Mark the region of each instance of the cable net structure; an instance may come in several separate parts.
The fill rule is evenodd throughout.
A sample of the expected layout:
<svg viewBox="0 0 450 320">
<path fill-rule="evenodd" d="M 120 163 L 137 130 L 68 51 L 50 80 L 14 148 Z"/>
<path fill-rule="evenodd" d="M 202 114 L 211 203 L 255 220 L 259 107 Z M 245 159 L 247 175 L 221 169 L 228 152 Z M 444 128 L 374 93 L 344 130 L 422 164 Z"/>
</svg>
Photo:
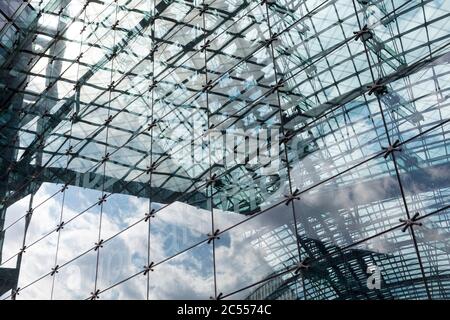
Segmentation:
<svg viewBox="0 0 450 320">
<path fill-rule="evenodd" d="M 348 299 L 446 299 L 450 296 L 450 145 L 450 1 L 437 0 L 87 0 L 0 0 L 0 299 Z"/>
</svg>

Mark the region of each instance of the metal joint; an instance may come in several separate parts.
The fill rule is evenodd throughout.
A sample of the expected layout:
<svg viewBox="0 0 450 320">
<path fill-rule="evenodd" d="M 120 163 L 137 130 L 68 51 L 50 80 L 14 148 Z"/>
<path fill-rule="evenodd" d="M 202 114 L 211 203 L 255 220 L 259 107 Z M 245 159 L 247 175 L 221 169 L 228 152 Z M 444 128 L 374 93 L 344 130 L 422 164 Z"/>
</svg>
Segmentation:
<svg viewBox="0 0 450 320">
<path fill-rule="evenodd" d="M 221 292 L 215 297 L 210 296 L 210 300 L 221 300 L 223 296 L 223 293 Z"/>
<path fill-rule="evenodd" d="M 157 87 L 157 83 L 159 82 L 155 81 L 149 86 L 149 91 L 151 91 L 155 88 Z"/>
<path fill-rule="evenodd" d="M 147 131 L 149 131 L 155 127 L 156 127 L 159 121 L 160 120 L 153 120 L 149 125 L 148 123 Z"/>
<path fill-rule="evenodd" d="M 102 164 L 109 160 L 110 154 L 111 153 L 106 153 L 106 155 L 102 157 L 101 161 L 101 165 Z"/>
<path fill-rule="evenodd" d="M 112 81 L 112 83 L 108 85 L 108 91 L 113 91 L 115 88 L 115 81 Z"/>
<path fill-rule="evenodd" d="M 33 208 L 30 208 L 26 213 L 26 218 L 30 218 L 32 216 L 33 212 Z"/>
<path fill-rule="evenodd" d="M 66 192 L 64 191 L 68 189 L 68 185 L 70 184 L 66 183 L 61 187 L 60 193 L 61 191 L 61 193 Z"/>
<path fill-rule="evenodd" d="M 286 201 L 285 205 L 287 206 L 292 202 L 295 200 L 300 200 L 299 194 L 300 196 L 300 191 L 299 189 L 295 189 L 295 190 L 292 194 L 288 195 L 284 195 L 285 199 L 286 197 Z"/>
<path fill-rule="evenodd" d="M 412 228 L 414 225 L 418 226 L 422 226 L 422 223 L 418 222 L 417 221 L 420 215 L 419 212 L 416 212 L 412 218 L 408 219 L 399 219 L 399 221 L 404 223 L 404 227 L 402 228 L 402 232 L 405 232 L 408 228 Z"/>
<path fill-rule="evenodd" d="M 200 52 L 204 52 L 206 49 L 210 47 L 210 45 L 211 41 L 209 40 L 207 40 L 204 45 L 203 44 L 200 48 Z"/>
<path fill-rule="evenodd" d="M 199 8 L 200 13 L 199 15 L 201 16 L 208 10 L 209 6 L 208 4 L 204 4 L 200 10 Z"/>
<path fill-rule="evenodd" d="M 215 172 L 208 180 L 207 178 L 206 185 L 206 186 L 210 186 L 210 185 L 214 186 L 218 180 L 217 174 Z"/>
<path fill-rule="evenodd" d="M 76 58 L 76 62 L 79 63 L 83 56 L 83 53 L 79 53 L 81 54 Z"/>
<path fill-rule="evenodd" d="M 387 86 L 383 84 L 382 83 L 383 79 L 381 78 L 380 78 L 372 85 L 367 87 L 368 90 L 369 88 L 368 95 L 376 94 L 374 95 L 379 96 L 380 96 L 384 95 L 388 93 Z"/>
<path fill-rule="evenodd" d="M 104 240 L 102 239 L 97 243 L 95 243 L 94 251 L 96 251 L 101 248 L 103 248 L 103 246 Z"/>
<path fill-rule="evenodd" d="M 283 79 L 280 79 L 273 87 L 272 85 L 271 91 L 270 89 L 269 94 L 271 94 L 278 90 L 279 90 L 284 86 L 284 82 Z"/>
<path fill-rule="evenodd" d="M 303 261 L 298 263 L 295 270 L 294 269 L 294 274 L 299 274 L 300 272 L 308 270 L 310 268 L 310 264 L 307 262 L 309 262 L 309 258 L 305 258 Z"/>
<path fill-rule="evenodd" d="M 150 173 L 154 172 L 159 165 L 159 163 L 154 162 L 149 166 L 147 166 L 146 173 L 146 174 L 150 174 Z"/>
<path fill-rule="evenodd" d="M 15 297 L 19 295 L 20 287 L 16 288 L 18 289 L 13 289 L 12 292 L 11 296 L 12 298 L 13 299 L 17 298 Z"/>
<path fill-rule="evenodd" d="M 105 126 L 109 125 L 112 121 L 113 119 L 112 115 L 108 115 L 110 116 L 106 119 L 105 118 L 104 124 Z"/>
<path fill-rule="evenodd" d="M 106 194 L 102 194 L 104 195 L 100 198 L 99 199 L 98 203 L 96 204 L 100 205 L 105 202 L 106 202 L 107 195 Z"/>
<path fill-rule="evenodd" d="M 72 155 L 73 153 L 73 146 L 69 146 L 69 147 L 67 150 L 66 148 L 65 155 Z"/>
<path fill-rule="evenodd" d="M 265 47 L 268 48 L 273 42 L 278 40 L 279 38 L 277 37 L 279 37 L 278 33 L 273 33 L 271 37 L 265 41 Z"/>
<path fill-rule="evenodd" d="M 80 118 L 79 117 L 77 113 L 75 111 L 70 118 L 70 121 L 73 123 L 77 122 Z"/>
<path fill-rule="evenodd" d="M 57 225 L 56 232 L 60 232 L 63 228 L 64 229 L 65 222 L 63 220 L 61 223 Z"/>
<path fill-rule="evenodd" d="M 218 228 L 213 234 L 209 233 L 208 235 L 207 233 L 208 239 L 207 243 L 209 244 L 214 240 L 218 240 L 221 238 L 217 235 L 221 232 L 220 231 Z"/>
<path fill-rule="evenodd" d="M 160 46 L 156 45 L 150 50 L 149 54 L 152 56 L 154 55 L 154 53 L 158 51 L 158 47 Z"/>
<path fill-rule="evenodd" d="M 211 90 L 213 86 L 212 85 L 212 80 L 210 80 L 205 84 L 207 85 L 203 85 L 202 93 L 203 92 L 205 92 Z"/>
<path fill-rule="evenodd" d="M 280 139 L 280 144 L 287 144 L 295 135 L 296 134 L 290 131 L 287 131 L 284 136 Z"/>
<path fill-rule="evenodd" d="M 383 150 L 385 150 L 384 156 L 383 156 L 386 160 L 387 158 L 387 157 L 395 152 L 401 152 L 403 148 L 399 147 L 400 141 L 397 139 L 393 144 L 387 147 L 382 147 Z"/>
<path fill-rule="evenodd" d="M 271 6 L 275 4 L 276 3 L 269 0 L 262 0 L 260 4 L 261 6 L 266 5 L 270 7 Z"/>
</svg>

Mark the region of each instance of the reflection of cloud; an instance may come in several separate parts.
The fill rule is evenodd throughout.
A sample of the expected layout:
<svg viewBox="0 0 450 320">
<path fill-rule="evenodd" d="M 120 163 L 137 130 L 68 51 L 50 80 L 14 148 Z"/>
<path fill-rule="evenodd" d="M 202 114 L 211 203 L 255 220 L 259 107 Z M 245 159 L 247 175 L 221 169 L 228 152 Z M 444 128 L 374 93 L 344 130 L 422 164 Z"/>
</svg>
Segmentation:
<svg viewBox="0 0 450 320">
<path fill-rule="evenodd" d="M 150 273 L 150 299 L 208 299 L 213 293 L 213 274 L 212 245 L 206 243 L 155 267 L 154 271 Z M 207 234 L 211 232 L 211 212 L 176 202 L 159 212 L 151 221 L 151 259 L 156 263 L 206 238 Z M 98 282 L 98 288 L 102 290 L 142 270 L 147 261 L 148 224 L 141 222 L 104 244 L 100 251 Z M 252 264 L 264 265 L 262 248 L 254 249 L 239 231 L 229 231 L 217 244 L 216 259 L 226 262 L 217 272 L 224 290 L 238 287 L 260 279 L 261 275 L 250 271 Z M 55 277 L 54 299 L 82 299 L 88 297 L 94 286 L 97 252 L 92 251 L 59 269 Z M 62 264 L 78 256 L 94 245 L 97 241 L 99 222 L 100 206 L 95 206 L 64 226 L 61 230 L 57 264 Z M 114 195 L 105 203 L 102 221 L 102 238 L 106 239 L 141 218 L 148 209 L 148 200 L 129 196 Z M 54 266 L 58 233 L 54 232 L 27 250 L 23 256 L 19 281 L 19 287 L 23 287 L 50 272 Z M 45 201 L 33 215 L 26 239 L 35 240 L 48 233 L 59 224 L 62 201 L 62 194 Z M 97 201 L 99 192 L 73 187 L 69 187 L 70 195 L 66 197 L 63 219 L 72 217 Z M 102 294 L 102 299 L 144 299 L 146 290 L 146 277 L 140 275 Z M 24 299 L 49 299 L 53 278 L 47 276 L 22 291 L 18 297 Z M 222 216 L 220 211 L 215 211 L 216 223 L 225 227 L 240 221 L 243 217 L 236 214 L 226 213 Z M 54 185 L 45 184 L 34 196 L 34 204 L 42 203 L 55 191 Z M 24 215 L 28 205 L 25 200 L 9 208 L 9 217 Z M 15 253 L 21 246 L 22 235 L 18 231 L 15 235 L 20 246 L 15 247 Z M 13 237 L 9 237 L 4 245 L 8 248 Z M 244 269 L 248 270 L 242 275 Z"/>
<path fill-rule="evenodd" d="M 265 278 L 271 271 L 264 258 L 270 253 L 265 248 L 252 246 L 249 239 L 243 236 L 241 229 L 231 229 L 229 234 L 223 235 L 231 238 L 231 242 L 229 246 L 221 246 L 219 244 L 216 248 L 217 285 L 221 292 L 228 293 L 254 283 Z"/>
<path fill-rule="evenodd" d="M 150 273 L 150 299 L 207 299 L 214 294 L 213 279 L 212 246 L 208 244 L 203 244 L 175 258 L 155 267 L 155 271 Z"/>
<path fill-rule="evenodd" d="M 5 222 L 4 227 L 8 228 L 4 234 L 4 242 L 2 248 L 0 249 L 2 256 L 2 267 L 14 268 L 16 263 L 16 258 L 12 259 L 8 262 L 5 261 L 7 260 L 17 253 L 22 246 L 24 229 L 24 219 L 21 220 L 13 225 L 11 224 L 24 215 L 28 209 L 29 196 L 12 205 L 7 209 Z"/>
</svg>

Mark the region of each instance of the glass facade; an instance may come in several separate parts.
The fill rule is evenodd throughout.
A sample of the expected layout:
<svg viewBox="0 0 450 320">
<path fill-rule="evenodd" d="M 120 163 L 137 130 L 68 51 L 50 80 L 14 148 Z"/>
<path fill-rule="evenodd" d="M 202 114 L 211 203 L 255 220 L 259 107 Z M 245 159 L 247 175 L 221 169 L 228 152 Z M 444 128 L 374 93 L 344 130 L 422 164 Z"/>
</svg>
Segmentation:
<svg viewBox="0 0 450 320">
<path fill-rule="evenodd" d="M 450 143 L 450 49 L 450 1 L 439 0 L 139 0 L 0 0 L 0 299 L 447 299 L 450 295 Z"/>
</svg>

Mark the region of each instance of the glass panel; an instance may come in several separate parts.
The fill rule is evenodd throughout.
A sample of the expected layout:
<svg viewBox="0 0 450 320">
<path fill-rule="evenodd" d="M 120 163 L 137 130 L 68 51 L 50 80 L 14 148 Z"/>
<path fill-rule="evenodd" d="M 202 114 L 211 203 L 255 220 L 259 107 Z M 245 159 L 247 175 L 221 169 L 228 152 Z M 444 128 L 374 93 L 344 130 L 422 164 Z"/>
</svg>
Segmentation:
<svg viewBox="0 0 450 320">
<path fill-rule="evenodd" d="M 4 227 L 1 233 L 3 240 L 3 246 L 1 258 L 1 267 L 14 268 L 16 267 L 17 255 L 23 246 L 25 225 L 25 216 L 29 207 L 29 197 L 26 197 L 12 205 L 6 210 L 5 217 Z"/>
<path fill-rule="evenodd" d="M 20 289 L 17 299 L 43 299 L 47 300 L 51 298 L 52 279 L 49 275 L 55 265 L 55 259 L 57 239 L 56 231 L 44 239 L 27 248 L 22 256 L 18 285 Z"/>
<path fill-rule="evenodd" d="M 214 297 L 214 273 L 213 264 L 212 245 L 204 243 L 189 250 L 173 258 L 155 266 L 149 275 L 149 299 L 153 300 L 162 299 L 172 299 L 177 300 L 179 299 L 192 300 L 200 299 L 205 300 Z"/>
<path fill-rule="evenodd" d="M 105 290 L 144 269 L 147 264 L 148 254 L 148 224 L 142 221 L 133 226 L 111 239 L 106 241 L 99 252 L 98 289 Z M 134 281 L 129 283 L 125 286 L 121 285 L 114 288 L 106 297 L 101 293 L 101 299 L 145 299 L 145 294 L 147 285 L 145 280 L 141 279 L 141 281 Z M 103 233 L 105 224 L 103 219 L 102 233 Z"/>
<path fill-rule="evenodd" d="M 193 246 L 206 239 L 211 230 L 211 211 L 202 209 L 179 202 L 175 202 L 166 206 L 156 212 L 153 218 L 150 218 L 150 261 L 158 263 L 176 254 Z"/>
<path fill-rule="evenodd" d="M 292 208 L 282 204 L 277 207 L 253 217 L 219 235 L 220 239 L 215 240 L 217 283 L 218 291 L 226 295 L 249 285 L 280 273 L 299 262 L 295 231 L 294 229 Z M 245 298 L 252 293 L 247 290 L 240 293 L 232 298 L 239 299 Z M 214 216 L 218 220 L 222 218 L 220 211 Z"/>
<path fill-rule="evenodd" d="M 64 227 L 60 232 L 60 240 L 58 256 L 58 264 L 61 266 L 83 254 L 88 250 L 93 249 L 98 240 L 100 213 L 100 207 L 98 204 L 102 192 L 73 187 L 69 187 L 65 192 L 64 212 L 63 215 Z"/>
<path fill-rule="evenodd" d="M 69 263 L 63 266 L 55 276 L 53 294 L 53 299 L 58 300 L 80 300 L 89 298 L 94 288 L 96 265 L 97 252 L 92 250 L 83 255 L 80 255 L 75 259 Z"/>
</svg>

